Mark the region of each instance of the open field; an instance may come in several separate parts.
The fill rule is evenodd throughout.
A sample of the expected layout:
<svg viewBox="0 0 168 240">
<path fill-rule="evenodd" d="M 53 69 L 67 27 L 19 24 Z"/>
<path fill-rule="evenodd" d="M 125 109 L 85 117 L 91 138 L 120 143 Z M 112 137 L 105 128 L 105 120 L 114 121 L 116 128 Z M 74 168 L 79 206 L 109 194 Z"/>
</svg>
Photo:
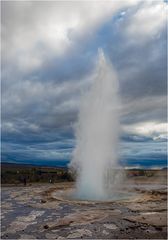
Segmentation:
<svg viewBox="0 0 168 240">
<path fill-rule="evenodd" d="M 29 183 L 25 186 L 21 183 L 17 185 L 15 184 L 3 184 L 2 191 L 2 239 L 81 239 L 145 239 L 167 239 L 167 233 L 166 229 L 167 223 L 166 219 L 167 207 L 166 170 L 148 170 L 148 172 L 143 172 L 136 170 L 129 170 L 127 173 L 127 179 L 124 183 L 123 190 L 134 194 L 131 197 L 116 201 L 101 202 L 69 200 L 60 195 L 60 192 L 63 193 L 74 187 L 74 182 L 69 182 L 41 183 Z"/>
</svg>

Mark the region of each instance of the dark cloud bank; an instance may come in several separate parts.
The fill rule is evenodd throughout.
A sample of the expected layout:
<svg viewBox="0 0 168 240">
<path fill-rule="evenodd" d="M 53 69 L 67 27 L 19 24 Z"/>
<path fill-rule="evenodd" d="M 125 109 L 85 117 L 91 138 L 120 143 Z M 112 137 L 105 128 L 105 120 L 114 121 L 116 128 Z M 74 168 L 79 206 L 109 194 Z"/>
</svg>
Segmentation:
<svg viewBox="0 0 168 240">
<path fill-rule="evenodd" d="M 117 5 L 109 1 L 109 7 L 86 3 L 79 4 L 59 2 L 46 3 L 38 2 L 26 2 L 22 3 L 2 2 L 2 128 L 2 161 L 42 164 L 66 164 L 71 158 L 71 154 L 75 144 L 73 130 L 77 117 L 81 96 L 89 87 L 91 80 L 91 76 L 97 57 L 97 48 L 102 48 L 115 67 L 119 76 L 120 92 L 122 102 L 121 121 L 121 137 L 120 164 L 128 166 L 166 166 L 166 160 L 166 88 L 166 65 L 166 44 L 167 38 L 165 14 L 166 3 L 161 1 L 134 1 L 134 5 L 128 1 L 122 7 L 122 1 Z M 93 7 L 95 12 L 95 17 L 91 18 Z M 85 11 L 89 13 L 87 20 Z M 99 10 L 103 9 L 103 13 Z"/>
</svg>

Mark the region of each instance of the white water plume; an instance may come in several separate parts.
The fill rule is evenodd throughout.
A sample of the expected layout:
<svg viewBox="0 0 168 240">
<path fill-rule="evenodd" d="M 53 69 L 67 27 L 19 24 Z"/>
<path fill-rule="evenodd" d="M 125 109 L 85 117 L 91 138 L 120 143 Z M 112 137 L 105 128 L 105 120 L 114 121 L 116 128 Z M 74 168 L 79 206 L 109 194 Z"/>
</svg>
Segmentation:
<svg viewBox="0 0 168 240">
<path fill-rule="evenodd" d="M 108 177 L 111 170 L 117 168 L 117 158 L 119 127 L 119 109 L 118 86 L 118 82 L 116 74 L 109 60 L 105 56 L 102 50 L 99 50 L 98 61 L 95 70 L 94 79 L 91 88 L 83 98 L 80 109 L 76 131 L 76 138 L 77 144 L 73 154 L 73 158 L 71 164 L 71 166 L 75 167 L 77 172 L 76 193 L 76 197 L 82 199 L 99 200 L 107 198 L 107 188 L 110 181 Z"/>
</svg>

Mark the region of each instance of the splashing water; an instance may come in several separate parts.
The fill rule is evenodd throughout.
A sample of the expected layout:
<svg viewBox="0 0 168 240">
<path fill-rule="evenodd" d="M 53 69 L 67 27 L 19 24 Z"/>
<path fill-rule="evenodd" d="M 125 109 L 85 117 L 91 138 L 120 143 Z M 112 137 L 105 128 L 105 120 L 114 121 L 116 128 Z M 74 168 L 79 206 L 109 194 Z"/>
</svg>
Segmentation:
<svg viewBox="0 0 168 240">
<path fill-rule="evenodd" d="M 109 184 L 108 175 L 109 169 L 114 169 L 117 165 L 117 150 L 119 130 L 119 113 L 118 84 L 117 77 L 112 65 L 106 58 L 102 50 L 99 50 L 98 60 L 92 85 L 90 89 L 83 99 L 79 112 L 78 123 L 76 130 L 76 136 L 77 144 L 73 154 L 71 165 L 76 168 L 77 172 L 76 192 L 75 194 L 78 199 L 98 200 L 105 199 L 107 196 L 108 182 Z"/>
</svg>

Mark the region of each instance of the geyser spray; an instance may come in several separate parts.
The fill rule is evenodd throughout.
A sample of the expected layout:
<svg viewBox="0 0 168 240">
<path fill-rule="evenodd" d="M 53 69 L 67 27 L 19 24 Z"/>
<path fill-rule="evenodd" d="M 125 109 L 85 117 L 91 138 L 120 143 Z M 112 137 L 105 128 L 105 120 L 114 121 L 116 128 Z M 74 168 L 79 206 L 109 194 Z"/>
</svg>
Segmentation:
<svg viewBox="0 0 168 240">
<path fill-rule="evenodd" d="M 81 199 L 96 200 L 104 199 L 107 197 L 108 179 L 108 171 L 117 167 L 117 150 L 119 130 L 119 110 L 118 87 L 118 82 L 116 74 L 109 60 L 105 56 L 102 50 L 99 50 L 98 59 L 95 70 L 93 82 L 91 87 L 82 100 L 78 118 L 78 123 L 76 129 L 76 139 L 77 143 L 73 155 L 71 166 L 75 167 L 77 172 L 76 193 L 75 192 L 76 197 Z"/>
</svg>

